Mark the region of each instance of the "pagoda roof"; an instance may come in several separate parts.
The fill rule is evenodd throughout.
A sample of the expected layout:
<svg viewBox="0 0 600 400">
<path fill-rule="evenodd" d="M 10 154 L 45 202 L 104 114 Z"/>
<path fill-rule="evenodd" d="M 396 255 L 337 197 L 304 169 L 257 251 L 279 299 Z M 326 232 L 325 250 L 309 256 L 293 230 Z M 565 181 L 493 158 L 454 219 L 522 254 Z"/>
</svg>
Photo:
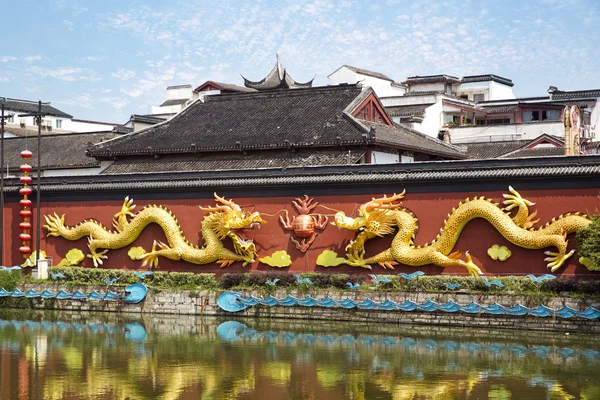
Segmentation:
<svg viewBox="0 0 600 400">
<path fill-rule="evenodd" d="M 312 85 L 314 78 L 309 81 L 304 83 L 296 82 L 287 72 L 280 62 L 279 56 L 277 53 L 277 61 L 274 67 L 266 77 L 259 81 L 251 81 L 243 76 L 245 86 L 252 89 L 259 90 L 287 89 L 308 88 L 312 87 Z"/>
<path fill-rule="evenodd" d="M 378 146 L 400 148 L 448 158 L 463 158 L 467 155 L 458 148 L 434 139 L 423 138 L 422 134 L 401 126 L 387 126 L 380 124 L 372 124 L 351 115 L 370 96 L 375 95 L 371 88 L 363 89 L 354 84 L 293 90 L 279 90 L 209 96 L 205 102 L 195 102 L 170 120 L 136 132 L 103 143 L 91 149 L 88 155 L 99 158 L 118 158 L 144 156 L 150 157 L 183 154 L 248 152 L 251 158 L 258 151 L 298 151 L 302 149 L 334 150 L 347 145 L 346 150 L 368 146 Z"/>
</svg>

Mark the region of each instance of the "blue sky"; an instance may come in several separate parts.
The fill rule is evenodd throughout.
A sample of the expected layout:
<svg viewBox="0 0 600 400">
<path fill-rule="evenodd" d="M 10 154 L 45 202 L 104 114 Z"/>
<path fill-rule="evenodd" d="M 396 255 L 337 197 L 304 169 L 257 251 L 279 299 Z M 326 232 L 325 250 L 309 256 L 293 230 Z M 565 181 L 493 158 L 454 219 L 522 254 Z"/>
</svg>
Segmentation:
<svg viewBox="0 0 600 400">
<path fill-rule="evenodd" d="M 150 106 L 162 103 L 166 86 L 187 83 L 197 86 L 209 79 L 242 85 L 241 74 L 252 80 L 262 79 L 275 64 L 275 53 L 280 52 L 283 64 L 297 81 L 307 81 L 316 75 L 315 84 L 328 84 L 327 76 L 343 63 L 384 73 L 400 82 L 408 76 L 445 73 L 457 76 L 492 73 L 513 79 L 517 96 L 544 95 L 550 84 L 565 90 L 600 88 L 600 0 L 529 0 L 467 1 L 414 0 L 360 1 L 347 0 L 275 1 L 129 1 L 21 0 L 2 4 L 2 47 L 0 51 L 0 96 L 47 101 L 78 118 L 123 123 L 134 113 L 149 113 Z"/>
</svg>

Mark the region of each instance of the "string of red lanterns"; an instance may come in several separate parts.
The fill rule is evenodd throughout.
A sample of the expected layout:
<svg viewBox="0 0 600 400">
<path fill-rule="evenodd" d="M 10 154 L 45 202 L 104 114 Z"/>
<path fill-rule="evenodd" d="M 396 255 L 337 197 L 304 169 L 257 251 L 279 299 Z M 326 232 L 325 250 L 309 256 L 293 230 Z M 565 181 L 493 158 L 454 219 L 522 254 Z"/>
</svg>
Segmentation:
<svg viewBox="0 0 600 400">
<path fill-rule="evenodd" d="M 19 203 L 22 208 L 19 214 L 24 220 L 18 225 L 22 231 L 18 238 L 22 241 L 22 245 L 19 249 L 20 252 L 26 260 L 31 252 L 31 249 L 28 244 L 31 240 L 31 235 L 28 233 L 31 228 L 31 224 L 29 221 L 32 215 L 31 207 L 32 203 L 28 196 L 30 196 L 33 190 L 28 186 L 32 183 L 32 179 L 29 175 L 33 167 L 26 162 L 33 156 L 32 152 L 28 150 L 25 150 L 20 153 L 25 162 L 20 166 L 20 170 L 24 175 L 20 177 L 20 181 L 23 185 L 19 192 L 23 197 Z"/>
</svg>

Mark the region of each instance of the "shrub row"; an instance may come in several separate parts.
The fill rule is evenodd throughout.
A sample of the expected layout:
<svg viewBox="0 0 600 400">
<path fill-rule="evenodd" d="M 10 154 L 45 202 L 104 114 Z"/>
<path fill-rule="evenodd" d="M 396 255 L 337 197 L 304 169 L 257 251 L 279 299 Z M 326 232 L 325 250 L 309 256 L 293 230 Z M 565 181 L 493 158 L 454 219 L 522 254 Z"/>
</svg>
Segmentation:
<svg viewBox="0 0 600 400">
<path fill-rule="evenodd" d="M 308 273 L 300 274 L 304 278 L 309 278 L 313 285 L 299 285 L 294 274 L 278 271 L 254 273 L 226 273 L 217 278 L 211 273 L 167 272 L 159 271 L 145 277 L 144 281 L 148 286 L 156 288 L 197 290 L 206 289 L 258 288 L 273 289 L 267 282 L 277 280 L 276 288 L 295 288 L 310 289 L 333 288 L 349 290 L 348 282 L 361 285 L 360 290 L 413 291 L 439 292 L 450 291 L 446 284 L 460 284 L 459 291 L 522 294 L 542 293 L 555 294 L 566 292 L 588 295 L 600 295 L 600 279 L 578 279 L 561 277 L 538 284 L 525 277 L 515 276 L 489 278 L 499 280 L 505 287 L 488 286 L 482 278 L 447 276 L 423 276 L 410 280 L 398 275 L 385 275 L 392 281 L 376 286 L 363 275 Z M 64 281 L 73 285 L 107 285 L 106 280 L 116 279 L 114 285 L 123 285 L 142 281 L 132 271 L 122 270 L 81 268 L 73 267 L 53 267 L 49 270 L 53 273 L 62 273 L 65 277 Z M 24 278 L 20 272 L 0 271 L 0 286 L 12 291 Z"/>
</svg>

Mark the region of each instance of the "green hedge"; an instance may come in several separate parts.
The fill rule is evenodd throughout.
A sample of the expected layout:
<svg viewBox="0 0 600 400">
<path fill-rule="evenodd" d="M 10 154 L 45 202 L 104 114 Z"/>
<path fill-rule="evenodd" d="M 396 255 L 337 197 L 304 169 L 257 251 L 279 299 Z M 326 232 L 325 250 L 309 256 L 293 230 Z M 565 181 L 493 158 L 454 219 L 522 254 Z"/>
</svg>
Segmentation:
<svg viewBox="0 0 600 400">
<path fill-rule="evenodd" d="M 22 282 L 23 278 L 21 271 L 12 271 L 0 270 L 0 288 L 3 288 L 8 291 L 12 291 Z"/>
<path fill-rule="evenodd" d="M 591 269 L 589 266 L 588 268 L 596 271 L 600 270 L 600 217 L 597 216 L 593 218 L 591 223 L 585 228 L 579 229 L 576 234 L 577 243 L 579 248 L 578 252 L 578 256 L 585 258 L 591 265 Z"/>
<path fill-rule="evenodd" d="M 591 279 L 559 278 L 538 284 L 525 277 L 519 276 L 493 277 L 506 286 L 499 288 L 495 286 L 488 287 L 482 278 L 450 276 L 423 276 L 410 280 L 398 275 L 386 275 L 392 282 L 375 286 L 366 275 L 349 274 L 304 273 L 300 275 L 311 280 L 314 285 L 299 285 L 294 274 L 279 271 L 252 273 L 225 273 L 217 279 L 213 273 L 201 273 L 163 272 L 159 271 L 147 276 L 143 281 L 150 287 L 160 289 L 205 290 L 215 289 L 219 290 L 259 288 L 271 292 L 278 288 L 284 288 L 290 290 L 300 290 L 306 292 L 321 289 L 338 289 L 351 291 L 346 283 L 360 283 L 359 291 L 450 292 L 464 292 L 524 295 L 555 295 L 563 292 L 576 293 L 591 297 L 600 296 L 600 279 Z M 142 281 L 132 271 L 70 267 L 52 267 L 50 271 L 64 274 L 66 283 L 72 285 L 108 285 L 104 280 L 116 278 L 115 285 L 124 285 Z M 22 280 L 20 272 L 1 272 L 0 278 L 8 291 Z M 457 283 L 461 285 L 457 291 L 446 288 L 446 283 Z M 269 286 L 266 281 L 278 279 L 276 286 Z"/>
<path fill-rule="evenodd" d="M 488 287 L 482 278 L 450 276 L 423 276 L 410 280 L 398 275 L 385 275 L 392 281 L 378 286 L 372 283 L 367 276 L 354 274 L 340 274 L 306 273 L 300 275 L 313 281 L 313 285 L 299 285 L 294 274 L 278 271 L 254 273 L 226 273 L 217 278 L 211 273 L 169 272 L 158 271 L 146 277 L 144 281 L 148 286 L 157 289 L 204 290 L 222 290 L 250 288 L 261 289 L 271 292 L 278 288 L 307 292 L 322 289 L 334 289 L 349 290 L 348 282 L 361 284 L 358 291 L 447 292 L 460 292 L 547 296 L 568 293 L 580 295 L 590 298 L 600 297 L 600 279 L 580 279 L 560 277 L 537 284 L 524 276 L 493 277 L 506 286 L 499 288 L 495 286 Z M 107 285 L 106 279 L 116 279 L 113 285 L 125 285 L 142 281 L 133 271 L 121 270 L 68 267 L 53 267 L 49 270 L 53 273 L 62 273 L 65 277 L 64 281 L 69 285 L 94 285 L 103 286 Z M 0 271 L 0 287 L 13 291 L 21 282 L 34 282 L 31 278 L 22 276 L 21 271 Z M 461 285 L 457 291 L 447 289 L 446 283 L 457 283 Z M 267 280 L 278 280 L 276 286 L 267 285 Z"/>
</svg>

